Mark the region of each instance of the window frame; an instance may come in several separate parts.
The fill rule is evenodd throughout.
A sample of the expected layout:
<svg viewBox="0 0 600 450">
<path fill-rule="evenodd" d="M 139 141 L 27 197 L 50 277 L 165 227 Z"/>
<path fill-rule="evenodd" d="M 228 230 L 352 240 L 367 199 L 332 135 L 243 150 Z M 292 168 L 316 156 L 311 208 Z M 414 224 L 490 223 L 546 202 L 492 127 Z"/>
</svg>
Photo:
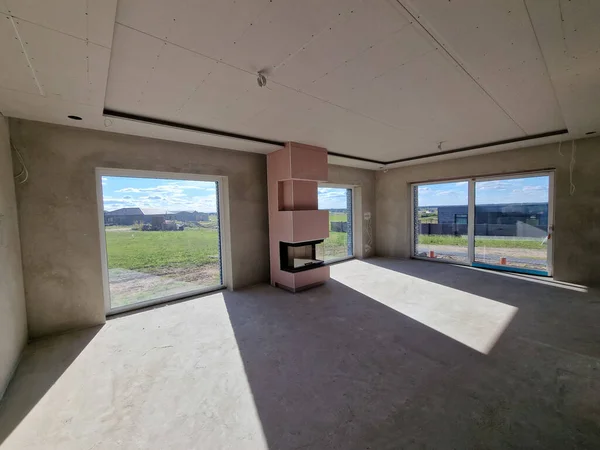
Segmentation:
<svg viewBox="0 0 600 450">
<path fill-rule="evenodd" d="M 356 257 L 357 246 L 356 235 L 357 226 L 359 222 L 357 222 L 356 213 L 356 190 L 357 186 L 353 185 L 340 184 L 334 183 L 319 183 L 318 188 L 322 187 L 327 188 L 347 189 L 351 190 L 352 211 L 352 255 L 331 259 L 324 262 L 325 265 L 337 263 L 353 259 Z"/>
<path fill-rule="evenodd" d="M 97 207 L 101 255 L 104 305 L 106 317 L 118 314 L 195 296 L 228 288 L 232 285 L 231 272 L 231 244 L 228 195 L 228 178 L 224 176 L 216 176 L 186 173 L 180 173 L 131 169 L 119 169 L 99 167 L 95 169 L 97 201 Z M 218 213 L 219 227 L 221 267 L 221 284 L 177 294 L 165 296 L 128 305 L 111 308 L 110 289 L 108 266 L 108 257 L 105 231 L 102 180 L 104 176 L 113 177 L 149 178 L 190 181 L 204 181 L 215 182 L 217 186 Z"/>
<path fill-rule="evenodd" d="M 410 243 L 410 258 L 434 262 L 462 265 L 474 267 L 475 259 L 475 203 L 476 195 L 475 188 L 476 182 L 503 180 L 548 176 L 548 232 L 549 236 L 547 248 L 547 274 L 541 276 L 553 277 L 553 257 L 555 196 L 554 169 L 543 169 L 541 170 L 484 176 L 465 177 L 409 183 L 410 191 L 409 215 L 410 221 L 409 237 Z M 468 218 L 467 222 L 468 230 L 468 261 L 446 261 L 435 258 L 416 256 L 415 239 L 415 188 L 422 186 L 447 183 L 456 183 L 458 182 L 468 182 Z M 504 269 L 491 266 L 485 268 L 492 270 L 502 270 L 517 273 L 528 273 L 528 270 L 521 271 L 514 268 Z"/>
</svg>

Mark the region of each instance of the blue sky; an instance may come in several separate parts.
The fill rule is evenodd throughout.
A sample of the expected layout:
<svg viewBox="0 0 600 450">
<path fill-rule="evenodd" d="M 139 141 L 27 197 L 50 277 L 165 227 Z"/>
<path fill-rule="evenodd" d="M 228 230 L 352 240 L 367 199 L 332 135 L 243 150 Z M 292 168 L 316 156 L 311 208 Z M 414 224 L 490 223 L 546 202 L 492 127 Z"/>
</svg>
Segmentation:
<svg viewBox="0 0 600 450">
<path fill-rule="evenodd" d="M 102 181 L 104 208 L 107 212 L 121 208 L 132 207 L 157 208 L 171 211 L 186 210 L 195 210 L 201 212 L 216 212 L 216 182 L 161 179 L 103 176 Z M 346 189 L 319 187 L 319 209 L 346 209 Z"/>
<path fill-rule="evenodd" d="M 318 187 L 318 209 L 346 209 L 347 205 L 346 194 L 347 189 L 341 188 L 332 188 Z"/>
<path fill-rule="evenodd" d="M 216 212 L 216 182 L 161 179 L 103 176 L 102 181 L 104 209 L 108 211 L 128 207 L 141 207 L 162 209 L 171 211 L 188 210 L 195 210 L 201 212 Z"/>
<path fill-rule="evenodd" d="M 530 203 L 547 202 L 548 196 L 549 176 L 513 179 L 476 182 L 476 204 Z M 445 183 L 425 185 L 418 187 L 419 206 L 468 205 L 468 185 L 467 181 Z"/>
</svg>

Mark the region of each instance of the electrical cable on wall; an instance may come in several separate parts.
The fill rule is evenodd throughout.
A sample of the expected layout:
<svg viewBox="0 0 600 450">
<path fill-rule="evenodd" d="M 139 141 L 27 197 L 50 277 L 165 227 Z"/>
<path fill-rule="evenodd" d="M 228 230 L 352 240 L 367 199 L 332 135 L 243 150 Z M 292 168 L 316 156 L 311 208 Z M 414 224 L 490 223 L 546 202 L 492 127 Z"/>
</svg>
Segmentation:
<svg viewBox="0 0 600 450">
<path fill-rule="evenodd" d="M 572 140 L 572 145 L 571 158 L 569 168 L 570 193 L 571 196 L 573 196 L 575 192 L 576 188 L 574 183 L 573 180 L 573 173 L 576 161 L 575 157 L 576 153 L 576 145 L 575 140 Z"/>
<path fill-rule="evenodd" d="M 16 181 L 20 184 L 24 184 L 28 179 L 29 177 L 29 173 L 22 156 L 18 149 L 11 142 L 11 146 L 12 150 L 16 153 L 18 159 L 22 167 L 21 172 L 14 177 Z M 19 181 L 19 180 L 24 174 L 24 179 L 23 179 Z"/>
<path fill-rule="evenodd" d="M 367 234 L 367 241 L 365 244 L 365 256 L 369 256 L 371 252 L 372 248 L 372 237 L 371 218 L 371 214 L 369 213 L 365 213 L 365 227 Z"/>
</svg>

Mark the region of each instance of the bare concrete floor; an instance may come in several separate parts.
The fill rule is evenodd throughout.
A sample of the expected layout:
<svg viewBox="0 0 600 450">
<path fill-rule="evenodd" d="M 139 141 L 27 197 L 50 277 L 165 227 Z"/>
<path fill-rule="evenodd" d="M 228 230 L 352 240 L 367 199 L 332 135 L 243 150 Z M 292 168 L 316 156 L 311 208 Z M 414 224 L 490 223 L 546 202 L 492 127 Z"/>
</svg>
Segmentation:
<svg viewBox="0 0 600 450">
<path fill-rule="evenodd" d="M 264 285 L 233 293 L 223 292 L 110 320 L 105 326 L 30 343 L 0 409 L 0 449 L 401 449 L 600 448 L 600 299 L 584 289 L 560 284 L 545 284 L 522 278 L 429 262 L 374 259 L 367 261 L 351 261 L 332 266 L 332 280 L 324 286 L 295 295 Z"/>
</svg>

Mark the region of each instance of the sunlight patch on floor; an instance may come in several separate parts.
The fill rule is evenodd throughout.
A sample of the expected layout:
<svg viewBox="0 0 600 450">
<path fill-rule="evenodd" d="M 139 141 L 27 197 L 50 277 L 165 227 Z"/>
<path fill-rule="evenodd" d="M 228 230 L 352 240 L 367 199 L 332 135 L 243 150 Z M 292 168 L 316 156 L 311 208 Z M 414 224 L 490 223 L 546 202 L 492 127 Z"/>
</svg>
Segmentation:
<svg viewBox="0 0 600 450">
<path fill-rule="evenodd" d="M 197 299 L 111 319 L 73 360 L 40 395 L 27 413 L 0 448 L 56 448 L 67 449 L 100 448 L 159 448 L 184 449 L 200 447 L 207 448 L 268 449 L 266 441 L 222 292 Z M 19 375 L 21 382 L 7 400 L 16 405 L 27 400 L 36 383 L 48 382 L 47 373 L 61 361 L 76 337 L 66 334 L 48 342 L 24 362 L 26 371 Z"/>
<path fill-rule="evenodd" d="M 497 301 L 482 297 L 361 261 L 354 260 L 341 264 L 331 266 L 331 278 L 459 342 L 486 355 L 493 347 L 519 309 Z"/>
</svg>

